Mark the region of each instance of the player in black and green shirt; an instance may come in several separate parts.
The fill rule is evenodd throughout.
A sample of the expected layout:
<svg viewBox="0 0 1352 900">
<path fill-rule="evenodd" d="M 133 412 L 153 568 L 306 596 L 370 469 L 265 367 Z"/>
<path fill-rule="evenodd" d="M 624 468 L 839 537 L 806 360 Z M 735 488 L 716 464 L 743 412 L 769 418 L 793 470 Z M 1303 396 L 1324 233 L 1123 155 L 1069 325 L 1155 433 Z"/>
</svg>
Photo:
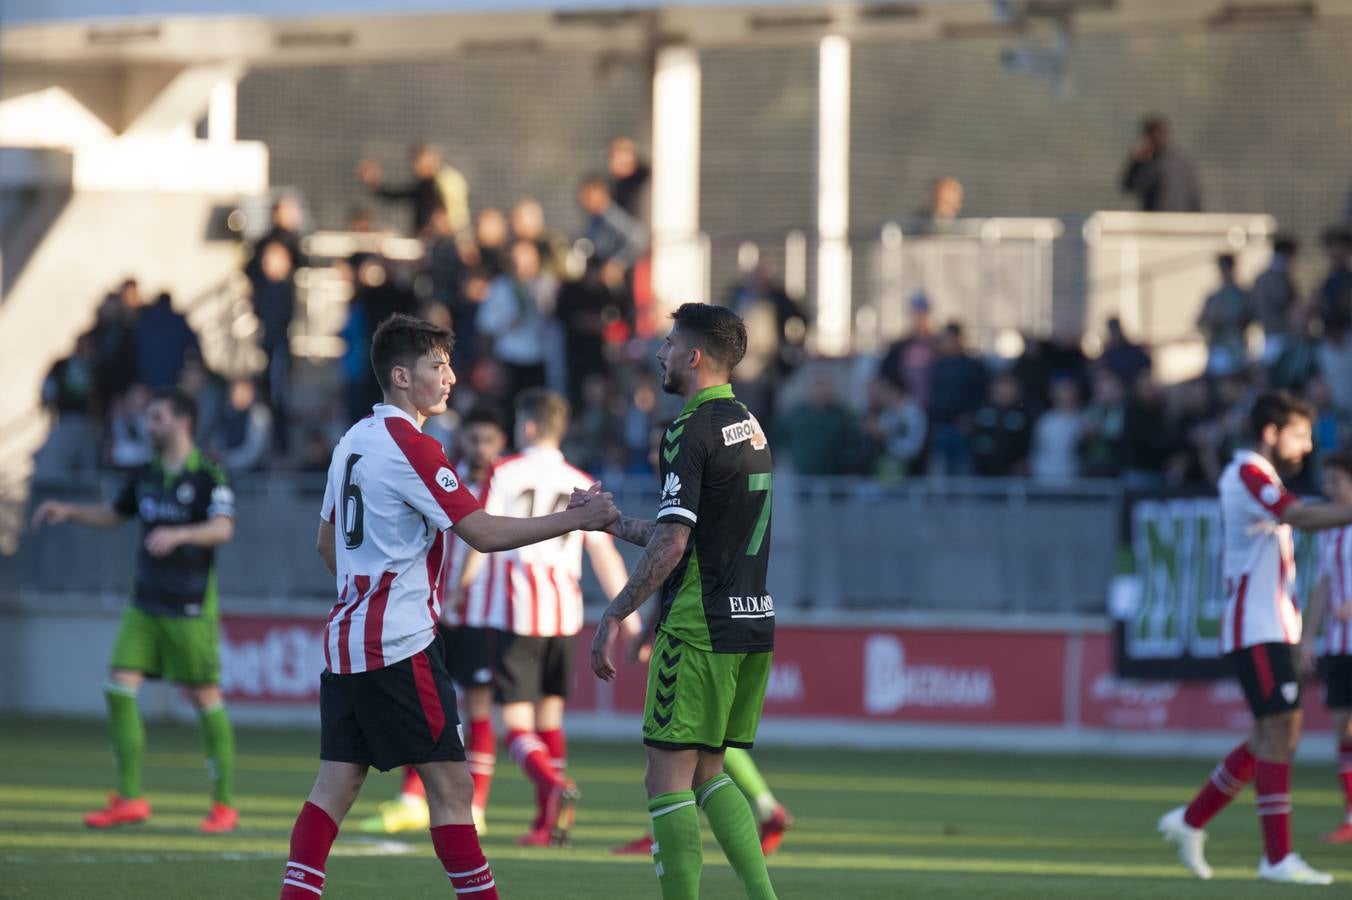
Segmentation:
<svg viewBox="0 0 1352 900">
<path fill-rule="evenodd" d="M 208 833 L 234 830 L 239 816 L 232 803 L 234 740 L 219 688 L 219 618 L 213 548 L 230 541 L 234 532 L 235 499 L 224 471 L 204 457 L 192 441 L 197 409 L 193 400 L 179 390 L 159 391 L 147 408 L 147 430 L 157 452 L 154 461 L 131 472 L 113 504 L 75 504 L 47 500 L 34 512 L 34 526 L 67 522 L 110 529 L 135 516 L 141 523 L 142 535 L 131 605 L 125 610 L 110 662 L 110 677 L 105 690 L 120 785 L 106 808 L 89 813 L 83 820 L 91 827 L 105 828 L 148 820 L 151 810 L 141 791 L 141 766 L 145 737 L 136 698 L 145 677 L 162 678 L 181 685 L 199 711 L 212 790 L 212 805 L 200 828 Z"/>
<path fill-rule="evenodd" d="M 607 682 L 616 674 L 611 659 L 623 620 L 660 587 L 661 617 L 649 666 L 643 732 L 648 755 L 646 782 L 653 828 L 653 854 L 664 900 L 698 899 L 702 856 L 697 808 L 701 808 L 749 898 L 774 898 L 754 819 L 746 800 L 724 772 L 724 752 L 729 747 L 750 748 L 755 737 L 770 671 L 775 607 L 766 587 L 771 520 L 771 458 L 766 437 L 755 417 L 734 396 L 728 379 L 746 351 L 746 329 L 739 317 L 727 309 L 705 304 L 684 304 L 673 314 L 674 326 L 658 354 L 664 391 L 686 397 L 686 406 L 664 435 L 660 452 L 661 499 L 655 521 L 622 518 L 609 529 L 615 535 L 646 548 L 629 581 L 606 610 L 592 646 L 592 668 Z"/>
</svg>

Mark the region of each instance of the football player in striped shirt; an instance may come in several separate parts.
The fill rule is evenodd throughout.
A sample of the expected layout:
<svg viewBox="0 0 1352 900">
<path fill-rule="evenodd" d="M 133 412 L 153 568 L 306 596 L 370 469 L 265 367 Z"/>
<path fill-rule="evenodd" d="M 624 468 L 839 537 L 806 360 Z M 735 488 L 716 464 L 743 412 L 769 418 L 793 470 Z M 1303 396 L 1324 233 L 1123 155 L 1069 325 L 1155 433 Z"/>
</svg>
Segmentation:
<svg viewBox="0 0 1352 900">
<path fill-rule="evenodd" d="M 384 400 L 344 435 L 333 452 L 315 547 L 335 579 L 337 598 L 324 629 L 326 669 L 320 676 L 320 765 L 316 781 L 293 827 L 281 893 L 282 900 L 310 900 L 324 891 L 326 861 L 340 825 L 356 798 L 371 766 L 386 770 L 413 764 L 427 791 L 433 847 L 454 892 L 488 900 L 499 897 L 472 820 L 472 783 L 458 731 L 455 697 L 436 630 L 441 604 L 440 574 L 449 531 L 482 552 L 507 550 L 582 530 L 603 530 L 618 517 L 612 498 L 595 487 L 578 507 L 536 518 L 511 518 L 486 514 L 447 460 L 439 442 L 420 430 L 427 418 L 444 412 L 455 378 L 449 361 L 453 339 L 450 330 L 397 313 L 381 323 L 372 340 L 371 360 Z"/>
<path fill-rule="evenodd" d="M 465 569 L 471 585 L 464 603 L 464 620 L 491 628 L 494 699 L 500 705 L 509 754 L 536 787 L 537 813 L 528 831 L 517 843 L 527 846 L 561 846 L 568 842 L 578 791 L 566 774 L 566 741 L 563 726 L 566 698 L 569 692 L 574 640 L 583 625 L 582 567 L 584 551 L 608 599 L 625 586 L 628 572 L 610 534 L 576 532 L 556 539 L 483 557 L 471 551 Z M 577 484 L 592 484 L 592 477 L 568 463 L 559 446 L 568 428 L 570 409 L 564 397 L 542 388 L 519 392 L 515 402 L 515 443 L 521 452 L 501 460 L 494 466 L 483 496 L 484 510 L 493 514 L 534 516 L 566 509 Z M 623 623 L 628 634 L 637 635 L 640 623 L 636 614 Z M 475 779 L 486 787 L 487 778 L 482 774 Z"/>
<path fill-rule="evenodd" d="M 1304 503 L 1284 488 L 1279 472 L 1296 473 L 1312 450 L 1314 408 L 1282 391 L 1257 397 L 1250 415 L 1253 448 L 1238 451 L 1220 477 L 1219 486 L 1227 605 L 1221 622 L 1221 651 L 1234 667 L 1255 721 L 1251 735 L 1220 762 L 1191 803 L 1167 813 L 1159 822 L 1159 831 L 1177 846 L 1182 863 L 1199 878 L 1209 879 L 1213 873 L 1203 854 L 1206 824 L 1253 780 L 1265 848 L 1257 872 L 1262 880 L 1303 884 L 1329 884 L 1333 878 L 1310 867 L 1291 847 L 1290 768 L 1299 738 L 1301 722 L 1301 685 L 1299 651 L 1303 621 L 1294 599 L 1295 565 L 1292 529 L 1325 530 L 1352 524 L 1352 506 L 1336 503 Z"/>
<path fill-rule="evenodd" d="M 466 562 L 471 551 L 465 542 L 454 542 L 445 555 L 441 577 L 442 612 L 438 630 L 444 647 L 447 671 L 460 690 L 464 709 L 469 718 L 468 765 L 474 784 L 472 812 L 478 834 L 485 834 L 485 808 L 496 760 L 492 718 L 493 692 L 492 683 L 491 630 L 468 620 L 468 593 L 474 573 L 467 571 Z M 457 452 L 453 468 L 467 475 L 466 487 L 482 503 L 491 469 L 506 448 L 507 438 L 501 416 L 491 407 L 477 407 L 464 415 L 455 438 Z M 404 772 L 398 797 L 381 804 L 377 814 L 360 822 L 361 831 L 392 834 L 428 828 L 429 814 L 425 790 L 415 768 L 409 765 Z"/>
<path fill-rule="evenodd" d="M 1334 734 L 1339 743 L 1337 760 L 1340 779 L 1346 800 L 1346 815 L 1343 824 L 1324 838 L 1327 843 L 1352 844 L 1352 525 L 1327 531 L 1320 535 L 1320 569 L 1310 598 L 1302 647 L 1303 672 L 1309 674 L 1316 670 L 1315 640 L 1327 615 L 1324 646 L 1325 702 L 1333 720 Z M 1335 503 L 1352 505 L 1352 453 L 1344 452 L 1326 457 L 1322 462 L 1325 475 L 1325 494 Z"/>
</svg>

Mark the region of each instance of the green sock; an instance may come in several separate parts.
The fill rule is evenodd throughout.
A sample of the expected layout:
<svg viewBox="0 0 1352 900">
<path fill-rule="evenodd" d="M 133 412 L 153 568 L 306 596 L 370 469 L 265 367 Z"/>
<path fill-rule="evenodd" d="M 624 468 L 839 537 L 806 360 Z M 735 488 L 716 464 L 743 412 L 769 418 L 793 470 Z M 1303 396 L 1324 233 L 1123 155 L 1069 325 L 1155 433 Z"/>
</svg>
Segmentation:
<svg viewBox="0 0 1352 900">
<path fill-rule="evenodd" d="M 690 790 L 660 794 L 650 799 L 648 808 L 652 818 L 653 854 L 663 900 L 698 900 L 702 865 L 702 839 L 694 793 Z"/>
<path fill-rule="evenodd" d="M 212 784 L 212 801 L 233 806 L 233 771 L 235 750 L 233 731 L 223 704 L 219 703 L 200 712 L 200 720 L 208 771 Z"/>
<path fill-rule="evenodd" d="M 137 690 L 109 681 L 104 688 L 109 717 L 109 728 L 115 756 L 118 776 L 118 794 L 125 798 L 132 799 L 140 798 L 142 791 L 142 759 L 145 743 L 145 733 L 137 702 Z"/>
<path fill-rule="evenodd" d="M 775 900 L 776 896 L 772 887 L 760 843 L 757 825 L 747 802 L 725 772 L 710 779 L 696 789 L 695 793 L 713 832 L 730 864 L 742 882 L 747 897 L 753 900 Z"/>
<path fill-rule="evenodd" d="M 751 756 L 746 750 L 738 748 L 727 748 L 724 755 L 724 770 L 751 803 L 758 820 L 763 822 L 773 814 L 778 803 Z"/>
</svg>

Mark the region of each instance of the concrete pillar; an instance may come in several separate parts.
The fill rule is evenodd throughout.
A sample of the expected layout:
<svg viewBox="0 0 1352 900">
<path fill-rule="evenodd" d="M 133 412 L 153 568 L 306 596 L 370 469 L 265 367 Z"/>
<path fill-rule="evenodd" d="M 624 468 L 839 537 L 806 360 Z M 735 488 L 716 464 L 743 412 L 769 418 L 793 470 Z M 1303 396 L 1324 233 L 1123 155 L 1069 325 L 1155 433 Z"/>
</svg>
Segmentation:
<svg viewBox="0 0 1352 900">
<path fill-rule="evenodd" d="M 658 50 L 653 81 L 652 176 L 652 275 L 654 292 L 661 314 L 686 301 L 707 301 L 707 257 L 699 232 L 701 73 L 698 49 L 680 44 Z"/>
<path fill-rule="evenodd" d="M 851 296 L 851 253 L 849 243 L 849 157 L 851 76 L 850 65 L 850 43 L 845 37 L 832 35 L 822 39 L 819 50 L 818 192 L 817 215 L 818 242 L 816 316 L 817 323 L 816 346 L 819 352 L 828 355 L 842 355 L 850 352 Z"/>
</svg>

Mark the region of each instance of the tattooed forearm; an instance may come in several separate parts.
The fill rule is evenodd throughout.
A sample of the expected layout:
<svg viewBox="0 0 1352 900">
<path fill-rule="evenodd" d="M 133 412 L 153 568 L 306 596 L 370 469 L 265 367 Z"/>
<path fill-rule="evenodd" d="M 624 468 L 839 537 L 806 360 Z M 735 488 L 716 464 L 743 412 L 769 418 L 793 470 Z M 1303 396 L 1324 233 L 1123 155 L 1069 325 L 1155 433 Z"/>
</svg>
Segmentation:
<svg viewBox="0 0 1352 900">
<path fill-rule="evenodd" d="M 657 590 L 680 561 L 685 551 L 690 535 L 690 529 L 684 525 L 645 523 L 630 519 L 626 521 L 651 527 L 651 533 L 644 553 L 636 565 L 626 585 L 613 600 L 605 613 L 605 617 L 617 620 L 623 620 L 639 607 Z"/>
<path fill-rule="evenodd" d="M 642 520 L 622 516 L 606 530 L 612 535 L 637 546 L 646 547 L 652 539 L 656 525 L 655 520 Z"/>
</svg>

